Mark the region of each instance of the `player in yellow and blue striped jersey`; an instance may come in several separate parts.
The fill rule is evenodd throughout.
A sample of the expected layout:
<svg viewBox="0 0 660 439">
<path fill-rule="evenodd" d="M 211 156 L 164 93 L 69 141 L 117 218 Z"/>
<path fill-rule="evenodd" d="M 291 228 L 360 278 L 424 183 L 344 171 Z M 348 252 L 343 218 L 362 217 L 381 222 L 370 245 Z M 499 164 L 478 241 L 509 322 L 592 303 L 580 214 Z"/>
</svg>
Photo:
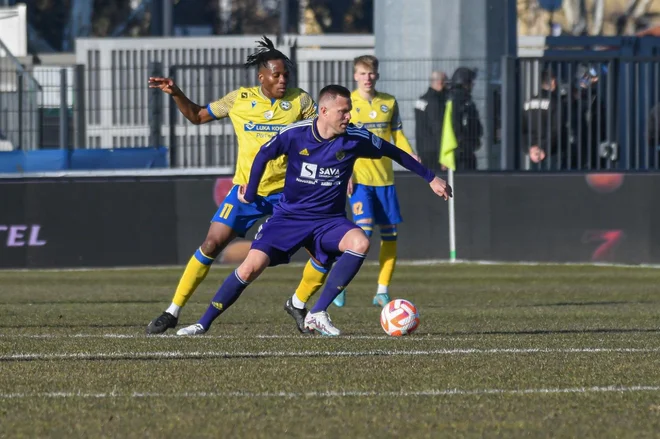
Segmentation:
<svg viewBox="0 0 660 439">
<path fill-rule="evenodd" d="M 259 219 L 272 214 L 274 205 L 278 202 L 283 189 L 286 170 L 286 156 L 269 162 L 259 185 L 256 199 L 250 204 L 240 203 L 237 196 L 239 186 L 247 184 L 252 163 L 260 147 L 287 125 L 300 120 L 315 118 L 316 106 L 309 94 L 298 88 L 288 88 L 289 74 L 292 69 L 291 61 L 281 52 L 276 50 L 272 42 L 264 36 L 256 52 L 248 57 L 245 67 L 258 66 L 259 87 L 242 87 L 229 93 L 222 98 L 205 106 L 198 105 L 189 100 L 170 78 L 149 77 L 149 87 L 159 89 L 172 96 L 181 113 L 193 124 L 202 124 L 229 116 L 238 140 L 238 156 L 235 175 L 233 179 L 234 186 L 213 217 L 205 240 L 190 259 L 179 282 L 170 306 L 159 316 L 148 324 L 147 333 L 158 334 L 176 326 L 180 312 L 201 282 L 205 279 L 214 260 L 233 239 L 243 236 Z"/>
</svg>

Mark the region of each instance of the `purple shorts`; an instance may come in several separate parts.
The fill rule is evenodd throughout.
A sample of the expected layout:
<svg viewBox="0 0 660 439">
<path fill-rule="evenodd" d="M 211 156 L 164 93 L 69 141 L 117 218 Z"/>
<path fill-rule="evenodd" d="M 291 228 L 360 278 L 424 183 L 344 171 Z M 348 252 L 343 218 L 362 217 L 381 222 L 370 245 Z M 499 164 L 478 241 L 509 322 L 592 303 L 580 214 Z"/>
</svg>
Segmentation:
<svg viewBox="0 0 660 439">
<path fill-rule="evenodd" d="M 303 219 L 280 215 L 276 211 L 259 229 L 250 248 L 262 251 L 270 257 L 270 266 L 274 266 L 288 263 L 293 255 L 301 248 L 307 249 L 316 260 L 325 266 L 332 264 L 341 253 L 338 247 L 343 236 L 349 231 L 359 227 L 345 217 L 338 217 L 323 219 Z"/>
</svg>

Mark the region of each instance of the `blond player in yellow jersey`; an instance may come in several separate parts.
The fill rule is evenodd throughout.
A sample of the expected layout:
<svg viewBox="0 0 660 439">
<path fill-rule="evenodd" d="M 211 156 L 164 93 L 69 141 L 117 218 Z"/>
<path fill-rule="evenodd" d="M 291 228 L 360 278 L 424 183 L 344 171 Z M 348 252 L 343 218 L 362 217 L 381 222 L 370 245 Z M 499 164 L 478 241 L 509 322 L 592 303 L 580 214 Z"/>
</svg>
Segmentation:
<svg viewBox="0 0 660 439">
<path fill-rule="evenodd" d="M 379 259 L 380 263 L 380 271 L 377 290 L 372 304 L 382 307 L 390 301 L 388 289 L 392 278 L 396 262 L 397 236 L 397 225 L 402 221 L 394 181 L 393 167 L 391 159 L 385 157 L 380 159 L 358 159 L 355 164 L 353 178 L 348 190 L 350 203 L 355 223 L 363 229 L 367 236 L 371 237 L 375 224 L 380 228 L 381 242 Z M 392 143 L 418 160 L 402 130 L 402 125 L 396 100 L 392 95 L 376 91 L 375 87 L 379 77 L 378 69 L 379 63 L 375 56 L 365 55 L 354 59 L 354 78 L 358 87 L 351 95 L 352 105 L 351 122 Z M 323 267 L 311 259 L 305 268 L 303 279 L 291 300 L 294 307 L 302 308 L 312 295 L 325 280 L 329 267 Z M 344 291 L 333 302 L 338 306 L 343 306 L 345 299 Z"/>
<path fill-rule="evenodd" d="M 172 97 L 183 115 L 194 124 L 201 124 L 227 117 L 231 119 L 238 141 L 238 157 L 233 187 L 213 217 L 205 240 L 190 259 L 180 280 L 170 306 L 159 316 L 150 322 L 147 328 L 148 334 L 160 334 L 177 325 L 180 311 L 206 276 L 214 260 L 233 239 L 245 236 L 246 232 L 261 218 L 272 215 L 273 207 L 279 200 L 284 184 L 286 161 L 284 156 L 269 163 L 259 186 L 257 200 L 250 204 L 241 203 L 238 198 L 238 191 L 241 185 L 247 185 L 252 163 L 260 147 L 287 125 L 300 120 L 316 117 L 316 109 L 312 98 L 301 89 L 287 87 L 292 63 L 286 56 L 276 49 L 267 37 L 260 41 L 258 51 L 247 58 L 246 67 L 257 66 L 260 86 L 238 89 L 203 108 L 189 100 L 170 78 L 149 78 L 149 88 L 158 88 Z M 301 316 L 295 315 L 297 321 Z"/>
</svg>

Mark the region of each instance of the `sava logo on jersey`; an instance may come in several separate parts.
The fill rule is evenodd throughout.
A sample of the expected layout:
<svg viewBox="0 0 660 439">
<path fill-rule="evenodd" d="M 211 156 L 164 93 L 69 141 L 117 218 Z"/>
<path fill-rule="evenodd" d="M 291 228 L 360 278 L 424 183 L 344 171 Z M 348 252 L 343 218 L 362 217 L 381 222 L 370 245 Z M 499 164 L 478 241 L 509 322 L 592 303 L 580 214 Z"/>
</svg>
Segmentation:
<svg viewBox="0 0 660 439">
<path fill-rule="evenodd" d="M 321 167 L 316 164 L 304 162 L 302 162 L 300 174 L 300 177 L 296 179 L 298 182 L 308 184 L 327 186 L 338 185 L 342 183 L 336 179 L 340 176 L 340 170 L 336 168 L 331 168 Z"/>
</svg>

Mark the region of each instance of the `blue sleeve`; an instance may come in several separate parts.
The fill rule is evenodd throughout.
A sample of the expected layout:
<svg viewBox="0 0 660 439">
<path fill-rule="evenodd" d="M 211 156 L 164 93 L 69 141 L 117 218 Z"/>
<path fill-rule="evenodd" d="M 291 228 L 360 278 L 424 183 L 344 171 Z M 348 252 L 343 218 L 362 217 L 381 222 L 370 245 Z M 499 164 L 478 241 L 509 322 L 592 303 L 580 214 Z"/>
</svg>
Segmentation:
<svg viewBox="0 0 660 439">
<path fill-rule="evenodd" d="M 372 134 L 371 141 L 364 141 L 360 142 L 361 146 L 359 150 L 359 156 L 369 158 L 379 158 L 385 156 L 395 161 L 410 171 L 415 173 L 430 183 L 435 178 L 435 174 L 430 170 L 417 161 L 409 154 L 392 144 Z M 371 149 L 377 151 L 372 153 Z"/>
<path fill-rule="evenodd" d="M 244 197 L 246 201 L 251 203 L 255 200 L 260 182 L 268 162 L 280 156 L 288 153 L 288 142 L 286 138 L 283 134 L 278 134 L 272 138 L 266 143 L 262 145 L 253 162 L 251 168 L 249 180 Z"/>
</svg>

